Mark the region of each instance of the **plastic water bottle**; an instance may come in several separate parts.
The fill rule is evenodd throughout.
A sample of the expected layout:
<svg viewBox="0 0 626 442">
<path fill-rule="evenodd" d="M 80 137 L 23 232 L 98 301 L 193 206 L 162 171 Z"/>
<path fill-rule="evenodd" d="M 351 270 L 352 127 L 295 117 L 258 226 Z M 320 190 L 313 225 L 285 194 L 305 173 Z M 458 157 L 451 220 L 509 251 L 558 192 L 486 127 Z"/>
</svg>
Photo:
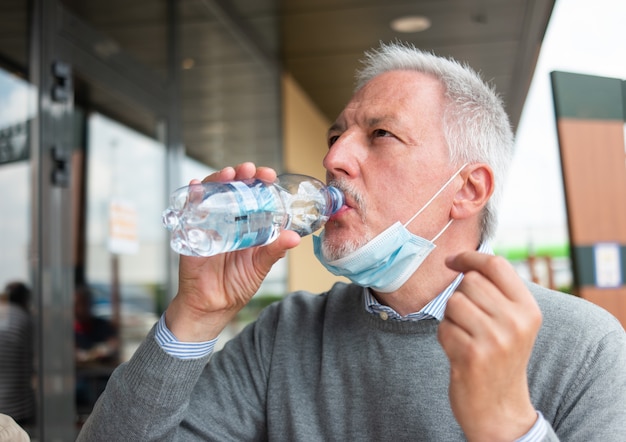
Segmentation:
<svg viewBox="0 0 626 442">
<path fill-rule="evenodd" d="M 309 176 L 293 174 L 283 174 L 273 184 L 256 179 L 227 182 L 210 182 L 182 187 L 172 193 L 169 207 L 163 213 L 162 220 L 164 225 L 171 233 L 170 247 L 177 253 L 192 256 L 209 256 L 240 249 L 268 244 L 275 240 L 282 229 L 292 230 L 303 236 L 310 234 L 322 227 L 331 215 L 344 205 L 344 195 L 340 190 Z"/>
</svg>

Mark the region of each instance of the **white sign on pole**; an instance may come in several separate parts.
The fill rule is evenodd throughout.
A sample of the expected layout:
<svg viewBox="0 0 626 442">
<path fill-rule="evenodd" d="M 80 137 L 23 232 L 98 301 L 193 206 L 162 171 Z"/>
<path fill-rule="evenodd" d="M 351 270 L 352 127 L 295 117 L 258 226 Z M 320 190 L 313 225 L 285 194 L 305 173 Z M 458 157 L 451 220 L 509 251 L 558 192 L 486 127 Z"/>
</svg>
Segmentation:
<svg viewBox="0 0 626 442">
<path fill-rule="evenodd" d="M 131 202 L 118 199 L 111 201 L 109 208 L 109 252 L 116 254 L 134 254 L 139 251 L 139 247 L 137 221 L 137 212 L 134 206 Z"/>
<path fill-rule="evenodd" d="M 599 243 L 594 245 L 594 256 L 595 272 L 596 286 L 602 288 L 614 288 L 622 285 L 621 265 L 620 248 L 619 244 L 613 243 Z"/>
</svg>

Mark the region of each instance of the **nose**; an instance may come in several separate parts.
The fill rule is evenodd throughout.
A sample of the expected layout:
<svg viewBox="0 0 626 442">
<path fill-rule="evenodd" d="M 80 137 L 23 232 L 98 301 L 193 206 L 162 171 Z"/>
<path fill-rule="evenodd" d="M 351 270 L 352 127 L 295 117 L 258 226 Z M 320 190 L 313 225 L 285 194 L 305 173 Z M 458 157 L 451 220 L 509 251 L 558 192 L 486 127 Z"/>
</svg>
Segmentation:
<svg viewBox="0 0 626 442">
<path fill-rule="evenodd" d="M 360 159 L 359 156 L 359 144 L 355 135 L 345 131 L 330 147 L 323 160 L 323 165 L 327 172 L 327 179 L 338 178 L 353 178 L 358 176 Z"/>
</svg>

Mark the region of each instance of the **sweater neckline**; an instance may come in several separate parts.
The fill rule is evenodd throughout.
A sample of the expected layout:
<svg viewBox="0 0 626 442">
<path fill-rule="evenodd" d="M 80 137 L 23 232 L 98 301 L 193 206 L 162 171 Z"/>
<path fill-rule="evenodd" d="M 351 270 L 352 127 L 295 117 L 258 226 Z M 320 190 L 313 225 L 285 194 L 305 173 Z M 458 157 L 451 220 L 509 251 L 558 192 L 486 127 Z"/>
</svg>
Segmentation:
<svg viewBox="0 0 626 442">
<path fill-rule="evenodd" d="M 437 331 L 440 321 L 434 318 L 422 319 L 415 321 L 401 321 L 389 318 L 382 314 L 369 313 L 364 306 L 364 298 L 365 294 L 362 287 L 351 284 L 351 290 L 354 295 L 348 297 L 353 300 L 351 308 L 357 310 L 359 319 L 368 327 L 374 328 L 386 332 L 400 334 L 430 334 Z"/>
</svg>

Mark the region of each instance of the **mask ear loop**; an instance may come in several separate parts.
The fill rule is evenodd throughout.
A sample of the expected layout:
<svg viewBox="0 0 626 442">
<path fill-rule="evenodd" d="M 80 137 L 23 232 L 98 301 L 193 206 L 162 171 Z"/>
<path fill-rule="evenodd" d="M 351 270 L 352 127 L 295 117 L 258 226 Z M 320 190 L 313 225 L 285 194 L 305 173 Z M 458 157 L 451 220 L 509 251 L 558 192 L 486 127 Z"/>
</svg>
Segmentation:
<svg viewBox="0 0 626 442">
<path fill-rule="evenodd" d="M 469 163 L 464 163 L 448 180 L 427 202 L 423 205 L 421 209 L 410 218 L 404 225 L 405 228 L 420 214 L 440 195 L 443 191 L 460 173 Z M 432 241 L 434 241 L 448 228 L 452 221 L 451 219 L 444 228 Z"/>
<path fill-rule="evenodd" d="M 444 227 L 444 228 L 430 241 L 434 243 L 448 228 L 452 223 L 454 220 L 455 219 L 450 219 L 449 221 Z"/>
</svg>

